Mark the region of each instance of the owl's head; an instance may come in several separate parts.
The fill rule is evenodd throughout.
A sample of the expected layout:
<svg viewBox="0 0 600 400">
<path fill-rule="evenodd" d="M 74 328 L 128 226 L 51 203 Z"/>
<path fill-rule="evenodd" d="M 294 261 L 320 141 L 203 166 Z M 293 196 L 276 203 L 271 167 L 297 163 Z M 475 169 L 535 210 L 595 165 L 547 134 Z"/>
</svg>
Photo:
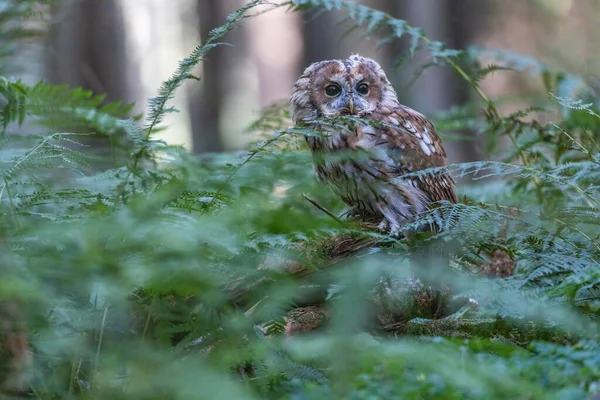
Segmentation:
<svg viewBox="0 0 600 400">
<path fill-rule="evenodd" d="M 345 60 L 330 60 L 314 63 L 308 67 L 294 85 L 291 100 L 291 115 L 295 123 L 312 121 L 320 116 L 359 115 L 369 114 L 375 110 L 392 109 L 398 105 L 397 95 L 381 66 L 374 60 L 357 55 L 353 55 Z"/>
</svg>

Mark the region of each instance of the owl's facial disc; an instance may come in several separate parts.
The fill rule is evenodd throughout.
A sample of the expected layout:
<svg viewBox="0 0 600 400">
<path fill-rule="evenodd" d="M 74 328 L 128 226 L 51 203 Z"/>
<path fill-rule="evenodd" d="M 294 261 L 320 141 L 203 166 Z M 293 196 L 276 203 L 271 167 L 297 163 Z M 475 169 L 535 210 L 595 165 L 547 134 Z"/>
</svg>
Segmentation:
<svg viewBox="0 0 600 400">
<path fill-rule="evenodd" d="M 314 63 L 307 68 L 295 84 L 290 101 L 292 117 L 295 122 L 316 120 L 319 116 L 335 116 L 348 114 L 359 115 L 369 114 L 378 109 L 388 110 L 398 106 L 397 96 L 394 90 L 380 65 L 374 60 L 354 55 L 345 60 L 328 60 Z"/>
<path fill-rule="evenodd" d="M 323 104 L 322 111 L 325 115 L 331 115 L 354 114 L 355 110 L 352 89 L 348 84 L 343 77 L 338 77 L 340 78 L 327 84 L 326 85 L 324 91 L 328 101 Z"/>
<path fill-rule="evenodd" d="M 337 61 L 328 65 L 329 69 L 327 74 L 322 74 L 315 80 L 312 94 L 314 101 L 322 115 L 330 116 L 343 115 L 363 115 L 368 114 L 375 110 L 381 101 L 380 78 L 363 64 L 356 65 Z"/>
<path fill-rule="evenodd" d="M 369 92 L 369 85 L 362 81 L 357 84 L 354 79 L 347 75 L 335 76 L 336 79 L 324 82 L 323 97 L 318 88 L 315 96 L 319 101 L 315 103 L 320 104 L 320 110 L 323 115 L 333 116 L 338 115 L 360 115 L 366 112 L 372 111 L 368 104 L 368 100 L 364 98 Z"/>
</svg>

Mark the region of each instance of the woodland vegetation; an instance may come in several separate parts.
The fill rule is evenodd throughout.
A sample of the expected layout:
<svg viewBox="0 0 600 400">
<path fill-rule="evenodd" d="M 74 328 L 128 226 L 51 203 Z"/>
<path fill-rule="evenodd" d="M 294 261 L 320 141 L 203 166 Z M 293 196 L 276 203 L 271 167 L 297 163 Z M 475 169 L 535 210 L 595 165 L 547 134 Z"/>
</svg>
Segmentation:
<svg viewBox="0 0 600 400">
<path fill-rule="evenodd" d="M 341 202 L 316 181 L 304 136 L 316 133 L 292 127 L 287 103 L 268 107 L 249 129 L 263 138 L 245 151 L 197 156 L 155 138 L 166 115 L 176 111 L 171 104 L 181 85 L 198 83 L 193 69 L 246 19 L 264 17 L 259 0 L 252 0 L 209 32 L 208 40 L 194 50 L 148 102 L 143 116 L 129 117 L 133 105 L 108 101 L 90 91 L 45 83 L 29 85 L 0 72 L 0 385 L 3 398 L 84 399 L 591 399 L 600 397 L 600 352 L 598 319 L 600 304 L 600 115 L 597 88 L 584 79 L 506 51 L 484 51 L 496 61 L 482 65 L 479 49 L 454 49 L 428 38 L 424 30 L 372 8 L 343 0 L 293 0 L 283 5 L 294 12 L 340 10 L 345 16 L 344 23 L 382 38 L 380 46 L 408 37 L 405 59 L 418 52 L 429 57 L 431 66 L 450 69 L 469 85 L 472 102 L 432 116 L 440 134 L 463 127 L 476 131 L 486 150 L 485 160 L 450 165 L 459 182 L 460 204 L 445 204 L 421 216 L 413 225 L 436 223 L 444 228 L 440 233 L 405 242 L 332 217 L 343 209 Z M 441 316 L 431 311 L 436 295 L 414 278 L 410 260 L 434 241 L 457 243 L 448 267 L 434 277 L 445 284 L 450 305 Z M 491 73 L 520 74 L 543 83 L 547 96 L 526 100 L 527 107 L 506 115 L 497 111 L 502 99 L 489 98 L 478 83 Z M 10 40 L 29 34 L 13 23 L 29 16 L 38 0 L 17 1 L 0 14 L 0 57 L 19 50 Z M 108 138 L 111 156 L 94 153 L 93 137 Z M 25 132 L 34 123 L 39 134 Z"/>
</svg>

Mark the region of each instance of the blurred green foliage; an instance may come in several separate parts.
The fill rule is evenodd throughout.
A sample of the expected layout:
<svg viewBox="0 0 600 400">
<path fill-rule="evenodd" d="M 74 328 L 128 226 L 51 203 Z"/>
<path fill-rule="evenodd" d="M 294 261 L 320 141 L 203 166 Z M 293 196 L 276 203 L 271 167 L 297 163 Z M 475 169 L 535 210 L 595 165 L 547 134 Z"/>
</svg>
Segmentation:
<svg viewBox="0 0 600 400">
<path fill-rule="evenodd" d="M 297 0 L 285 5 L 296 11 L 342 9 L 351 23 L 366 28 L 365 33 L 382 38 L 382 45 L 406 35 L 412 39 L 408 52 L 425 51 L 434 63 L 454 70 L 471 85 L 476 96 L 468 107 L 437 116 L 441 133 L 461 126 L 475 129 L 487 146 L 489 160 L 450 166 L 456 176 L 473 179 L 473 184 L 461 186 L 464 197 L 460 205 L 445 204 L 421 216 L 413 225 L 436 223 L 446 228 L 434 238 L 461 242 L 442 278 L 456 298 L 472 297 L 479 303 L 437 320 L 430 320 L 413 297 L 408 259 L 415 246 L 349 225 L 342 225 L 304 199 L 304 193 L 334 213 L 342 210 L 340 202 L 316 182 L 303 136 L 315 133 L 290 127 L 286 106 L 269 108 L 249 130 L 264 138 L 247 153 L 219 154 L 198 158 L 153 138 L 177 89 L 187 80 L 196 80 L 191 71 L 225 34 L 255 12 L 258 0 L 231 14 L 224 25 L 213 30 L 208 42 L 194 50 L 148 104 L 147 118 L 126 118 L 132 108 L 119 103 L 107 104 L 90 92 L 40 83 L 32 87 L 0 75 L 0 95 L 3 132 L 0 141 L 0 346 L 13 346 L 0 357 L 3 388 L 15 398 L 206 399 L 272 398 L 277 399 L 575 399 L 592 398 L 600 392 L 600 347 L 598 343 L 599 283 L 600 165 L 598 97 L 583 81 L 514 54 L 496 51 L 497 65 L 481 66 L 476 56 L 485 49 L 453 50 L 427 38 L 423 31 L 377 10 L 342 0 Z M 527 109 L 504 117 L 477 84 L 485 74 L 506 69 L 542 80 L 550 94 Z M 327 308 L 328 322 L 314 333 L 285 336 L 285 315 L 307 301 L 307 292 L 316 292 Z M 126 156 L 114 159 L 112 168 L 99 172 L 90 166 L 93 159 L 81 139 L 88 134 L 106 135 Z M 341 236 L 366 239 L 369 245 L 357 256 L 345 259 L 335 268 L 325 266 L 332 253 L 322 244 Z M 15 356 L 14 336 L 26 328 L 32 358 L 21 371 L 27 381 L 16 390 L 10 373 Z M 501 250 L 514 273 L 495 279 L 485 275 L 490 256 Z M 287 258 L 307 266 L 306 274 L 291 274 L 281 266 Z M 23 121 L 36 121 L 48 132 L 42 136 L 26 134 Z M 552 124 L 535 121 L 541 112 L 552 117 Z M 498 144 L 506 138 L 511 145 L 501 148 Z"/>
</svg>

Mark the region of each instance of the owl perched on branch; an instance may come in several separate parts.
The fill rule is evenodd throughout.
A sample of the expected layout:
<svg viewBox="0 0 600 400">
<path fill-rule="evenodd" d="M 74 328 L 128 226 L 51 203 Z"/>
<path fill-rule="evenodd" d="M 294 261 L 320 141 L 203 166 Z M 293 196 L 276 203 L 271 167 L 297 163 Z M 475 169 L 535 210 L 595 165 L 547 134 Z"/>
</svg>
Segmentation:
<svg viewBox="0 0 600 400">
<path fill-rule="evenodd" d="M 413 221 L 417 215 L 429 209 L 432 203 L 445 200 L 456 203 L 455 181 L 445 168 L 446 154 L 441 140 L 430 121 L 423 115 L 399 103 L 395 91 L 382 68 L 376 61 L 356 55 L 344 60 L 329 60 L 315 63 L 309 66 L 295 83 L 291 99 L 291 116 L 297 126 L 306 126 L 324 135 L 306 136 L 308 144 L 312 151 L 318 179 L 328 184 L 350 208 L 349 215 L 358 216 L 365 220 L 380 220 L 379 228 L 396 236 L 401 230 L 402 225 Z M 405 178 L 401 176 L 422 170 L 439 167 L 435 172 Z M 342 124 L 326 122 L 342 119 Z"/>
</svg>

